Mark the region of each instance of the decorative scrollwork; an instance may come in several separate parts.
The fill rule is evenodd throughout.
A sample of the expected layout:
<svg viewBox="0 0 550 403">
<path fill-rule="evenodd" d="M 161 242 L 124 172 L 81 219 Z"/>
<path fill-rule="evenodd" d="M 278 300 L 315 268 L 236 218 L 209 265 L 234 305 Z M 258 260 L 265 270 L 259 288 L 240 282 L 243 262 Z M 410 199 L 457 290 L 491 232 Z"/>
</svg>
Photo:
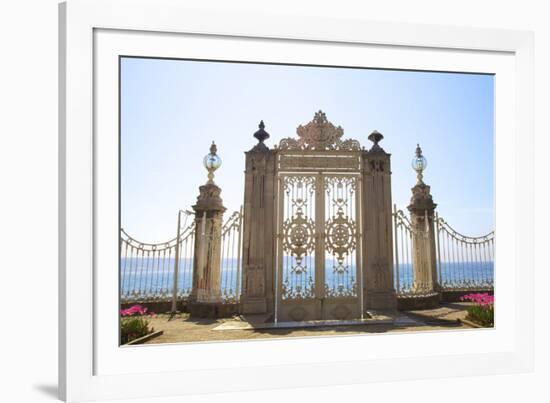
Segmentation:
<svg viewBox="0 0 550 403">
<path fill-rule="evenodd" d="M 335 145 L 335 149 L 339 150 L 348 151 L 357 151 L 362 149 L 362 148 L 358 140 L 352 139 L 348 139 L 343 141 L 338 140 Z"/>
<path fill-rule="evenodd" d="M 315 113 L 313 120 L 304 126 L 300 125 L 297 129 L 298 139 L 290 138 L 285 138 L 280 141 L 279 145 L 279 149 L 286 150 L 333 150 L 356 151 L 362 150 L 360 144 L 357 140 L 350 139 L 342 140 L 343 132 L 342 127 L 334 125 L 328 121 L 324 112 L 320 111 Z"/>
<path fill-rule="evenodd" d="M 312 298 L 315 296 L 314 291 L 314 281 L 310 275 L 305 285 L 297 284 L 292 285 L 288 278 L 288 276 L 282 284 L 282 299 L 303 299 Z"/>
<path fill-rule="evenodd" d="M 324 177 L 324 187 L 325 191 L 330 191 L 331 186 L 336 188 L 336 190 L 343 191 L 344 186 L 348 186 L 350 193 L 349 197 L 353 195 L 352 194 L 356 190 L 358 178 L 353 176 L 345 176 L 328 176 Z"/>
<path fill-rule="evenodd" d="M 279 146 L 278 148 L 284 150 L 296 150 L 303 149 L 302 145 L 299 141 L 299 140 L 292 138 L 288 137 L 290 138 L 284 138 L 280 141 Z"/>
<path fill-rule="evenodd" d="M 316 181 L 315 177 L 311 175 L 306 175 L 302 176 L 298 175 L 290 175 L 284 177 L 283 184 L 283 189 L 288 193 L 292 188 L 296 188 L 298 190 L 303 190 L 307 187 L 309 190 L 310 195 L 315 191 Z"/>
<path fill-rule="evenodd" d="M 332 198 L 331 202 L 336 211 L 325 224 L 326 240 L 326 250 L 336 258 L 336 264 L 332 270 L 336 273 L 342 273 L 347 272 L 348 268 L 345 264 L 346 257 L 350 255 L 355 249 L 356 245 L 356 224 L 352 217 L 347 216 L 346 210 L 348 203 L 353 197 L 356 188 L 357 178 L 349 176 L 332 176 L 324 178 L 324 187 L 328 197 Z"/>
<path fill-rule="evenodd" d="M 356 226 L 354 221 L 349 217 L 345 216 L 342 206 L 344 202 L 341 198 L 335 201 L 337 204 L 338 208 L 335 216 L 328 220 L 325 227 L 326 231 L 326 250 L 335 256 L 337 263 L 334 268 L 334 271 L 340 273 L 347 271 L 347 266 L 344 265 L 345 259 L 348 255 L 354 251 L 356 246 Z"/>
<path fill-rule="evenodd" d="M 303 211 L 303 205 L 298 205 L 295 215 L 292 217 L 287 219 L 283 224 L 283 248 L 285 252 L 289 252 L 295 259 L 295 264 L 292 268 L 292 271 L 299 274 L 307 270 L 307 269 L 303 263 L 303 259 L 306 254 L 312 252 L 315 247 L 315 240 L 314 236 L 315 232 L 315 225 L 312 219 L 305 217 Z"/>
<path fill-rule="evenodd" d="M 327 284 L 325 284 L 325 295 L 332 298 L 337 297 L 353 297 L 357 296 L 357 283 L 352 275 L 350 285 L 342 282 L 336 285 L 330 286 Z"/>
<path fill-rule="evenodd" d="M 354 203 L 358 178 L 354 176 L 344 175 L 324 176 L 324 189 L 326 196 L 326 210 L 330 215 L 325 223 L 325 251 L 330 255 L 330 259 L 324 264 L 331 262 L 327 269 L 331 269 L 331 273 L 325 272 L 325 296 L 330 297 L 357 297 L 357 288 L 354 274 L 355 270 L 355 253 L 358 233 L 354 215 L 355 211 Z"/>
<path fill-rule="evenodd" d="M 282 298 L 287 299 L 297 299 L 310 298 L 314 296 L 314 262 L 310 258 L 315 249 L 315 223 L 311 217 L 311 210 L 314 206 L 316 183 L 316 177 L 312 175 L 289 175 L 283 177 L 282 184 L 288 209 L 285 214 L 286 216 L 281 229 L 281 241 L 284 255 L 289 256 L 284 269 L 284 281 L 282 287 Z"/>
</svg>

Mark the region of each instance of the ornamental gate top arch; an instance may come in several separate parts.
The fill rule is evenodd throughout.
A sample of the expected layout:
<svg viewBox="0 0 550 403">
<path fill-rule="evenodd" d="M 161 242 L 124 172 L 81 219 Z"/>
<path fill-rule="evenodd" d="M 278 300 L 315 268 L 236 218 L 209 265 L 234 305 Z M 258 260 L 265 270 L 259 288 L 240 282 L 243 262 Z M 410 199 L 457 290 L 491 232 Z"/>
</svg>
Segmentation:
<svg viewBox="0 0 550 403">
<path fill-rule="evenodd" d="M 263 143 L 269 136 L 262 121 L 255 135 L 259 142 L 246 155 L 244 211 L 243 224 L 243 282 L 240 308 L 244 314 L 271 314 L 275 321 L 295 321 L 325 319 L 336 320 L 363 318 L 367 309 L 395 308 L 396 303 L 393 275 L 390 156 L 378 144 L 384 137 L 374 130 L 368 138 L 375 144 L 368 151 L 355 139 L 342 139 L 344 130 L 328 121 L 325 113 L 319 110 L 310 122 L 297 128 L 298 138 L 284 138 L 272 150 Z"/>
<path fill-rule="evenodd" d="M 285 138 L 280 141 L 278 149 L 283 150 L 329 150 L 358 151 L 362 150 L 360 144 L 357 140 L 349 139 L 343 141 L 342 138 L 344 131 L 340 126 L 337 127 L 327 120 L 326 113 L 319 111 L 315 113 L 313 120 L 304 126 L 300 125 L 297 129 L 298 139 L 292 138 Z"/>
</svg>

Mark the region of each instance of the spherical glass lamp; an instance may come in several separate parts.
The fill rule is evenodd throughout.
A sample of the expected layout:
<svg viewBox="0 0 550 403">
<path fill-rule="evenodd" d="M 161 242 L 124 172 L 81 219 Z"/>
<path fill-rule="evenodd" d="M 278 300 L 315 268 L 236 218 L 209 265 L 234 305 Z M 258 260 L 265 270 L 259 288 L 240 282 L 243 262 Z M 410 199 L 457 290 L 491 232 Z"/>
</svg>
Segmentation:
<svg viewBox="0 0 550 403">
<path fill-rule="evenodd" d="M 413 169 L 417 172 L 417 176 L 419 183 L 422 183 L 423 176 L 423 172 L 427 167 L 427 163 L 428 165 L 427 159 L 422 155 L 422 151 L 419 145 L 417 144 L 415 155 L 411 163 Z"/>
<path fill-rule="evenodd" d="M 214 172 L 220 167 L 222 163 L 221 158 L 217 154 L 217 147 L 213 141 L 210 149 L 210 153 L 205 156 L 203 160 L 203 164 L 208 172 L 208 184 L 214 184 L 213 177 L 214 179 Z"/>
</svg>

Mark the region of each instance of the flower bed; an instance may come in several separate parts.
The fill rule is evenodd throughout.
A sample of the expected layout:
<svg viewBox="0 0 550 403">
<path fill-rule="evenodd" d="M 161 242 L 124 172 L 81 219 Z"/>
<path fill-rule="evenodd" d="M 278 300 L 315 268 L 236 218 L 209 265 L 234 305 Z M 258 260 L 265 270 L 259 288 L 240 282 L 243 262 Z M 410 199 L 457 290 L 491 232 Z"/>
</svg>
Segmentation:
<svg viewBox="0 0 550 403">
<path fill-rule="evenodd" d="M 468 313 L 466 319 L 471 321 L 484 327 L 494 327 L 494 296 L 487 293 L 476 293 L 465 295 L 459 299 L 462 301 L 469 301 L 475 303 L 467 308 Z"/>
<path fill-rule="evenodd" d="M 153 333 L 154 329 L 150 327 L 150 323 L 147 317 L 156 315 L 154 313 L 148 312 L 147 308 L 140 305 L 135 305 L 131 307 L 120 311 L 121 318 L 120 329 L 121 344 L 126 344 L 132 341 Z"/>
</svg>

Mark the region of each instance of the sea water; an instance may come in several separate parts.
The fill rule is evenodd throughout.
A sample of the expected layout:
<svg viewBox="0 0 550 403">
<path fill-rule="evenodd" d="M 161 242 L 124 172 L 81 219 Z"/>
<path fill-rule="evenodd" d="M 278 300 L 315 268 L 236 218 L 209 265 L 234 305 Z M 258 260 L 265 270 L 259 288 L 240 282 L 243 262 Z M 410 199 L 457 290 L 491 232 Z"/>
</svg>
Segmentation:
<svg viewBox="0 0 550 403">
<path fill-rule="evenodd" d="M 160 259 L 132 257 L 134 258 L 122 258 L 120 263 L 120 283 L 122 296 L 137 293 L 143 295 L 171 295 L 173 284 L 175 259 L 171 258 Z M 437 269 L 441 284 L 450 286 L 470 283 L 477 284 L 493 284 L 494 278 L 494 262 L 490 261 L 481 262 L 441 262 Z M 222 261 L 220 276 L 222 293 L 228 295 L 236 292 L 240 268 L 236 258 L 227 258 Z M 192 258 L 187 258 L 180 259 L 177 282 L 179 295 L 186 295 L 192 287 Z M 394 273 L 398 272 L 400 290 L 411 287 L 414 278 L 411 264 L 394 265 Z M 338 285 L 343 277 L 333 270 L 334 262 L 331 258 L 325 261 L 325 282 L 330 285 Z M 352 265 L 348 269 L 346 285 L 357 280 L 354 275 L 356 266 Z M 312 268 L 302 275 L 315 282 L 315 272 Z M 397 287 L 397 276 L 394 274 L 394 287 Z"/>
</svg>

